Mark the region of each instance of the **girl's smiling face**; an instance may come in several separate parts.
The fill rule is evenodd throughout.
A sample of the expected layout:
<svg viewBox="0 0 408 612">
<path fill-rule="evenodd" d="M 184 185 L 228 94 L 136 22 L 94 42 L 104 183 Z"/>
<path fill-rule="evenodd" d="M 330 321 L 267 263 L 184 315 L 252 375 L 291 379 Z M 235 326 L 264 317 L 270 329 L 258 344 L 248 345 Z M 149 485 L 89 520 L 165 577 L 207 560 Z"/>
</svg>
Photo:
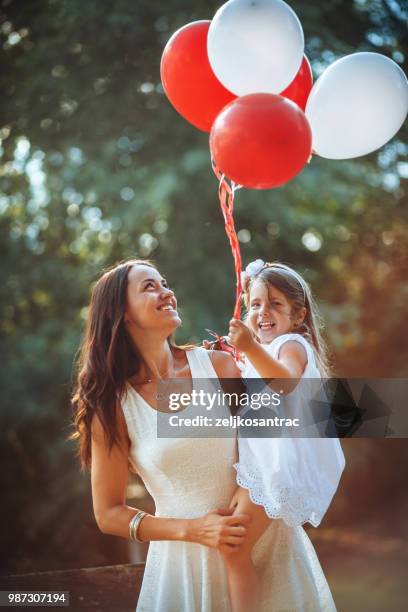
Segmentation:
<svg viewBox="0 0 408 612">
<path fill-rule="evenodd" d="M 271 284 L 266 285 L 262 280 L 255 280 L 250 289 L 250 298 L 248 308 L 248 313 L 247 322 L 252 331 L 257 335 L 262 345 L 269 343 L 274 339 L 279 336 L 293 331 L 295 321 L 292 314 L 292 305 L 285 295 Z M 301 321 L 303 317 L 300 316 L 295 319 Z"/>
</svg>

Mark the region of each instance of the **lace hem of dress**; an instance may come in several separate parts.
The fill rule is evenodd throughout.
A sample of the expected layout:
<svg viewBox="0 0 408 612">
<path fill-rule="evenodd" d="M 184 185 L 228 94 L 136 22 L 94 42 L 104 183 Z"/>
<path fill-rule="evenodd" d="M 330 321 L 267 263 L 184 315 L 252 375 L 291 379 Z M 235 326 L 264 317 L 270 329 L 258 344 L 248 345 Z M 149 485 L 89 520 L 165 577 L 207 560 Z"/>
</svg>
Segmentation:
<svg viewBox="0 0 408 612">
<path fill-rule="evenodd" d="M 233 465 L 237 473 L 236 476 L 236 481 L 239 486 L 248 490 L 251 501 L 255 504 L 263 506 L 268 516 L 274 519 L 281 519 L 290 527 L 300 526 L 306 523 L 310 523 L 314 527 L 318 527 L 325 513 L 317 510 L 321 507 L 320 499 L 316 496 L 311 498 L 310 490 L 306 490 L 302 491 L 298 488 L 284 486 L 276 487 L 274 491 L 265 494 L 262 478 L 257 467 L 237 463 Z"/>
</svg>

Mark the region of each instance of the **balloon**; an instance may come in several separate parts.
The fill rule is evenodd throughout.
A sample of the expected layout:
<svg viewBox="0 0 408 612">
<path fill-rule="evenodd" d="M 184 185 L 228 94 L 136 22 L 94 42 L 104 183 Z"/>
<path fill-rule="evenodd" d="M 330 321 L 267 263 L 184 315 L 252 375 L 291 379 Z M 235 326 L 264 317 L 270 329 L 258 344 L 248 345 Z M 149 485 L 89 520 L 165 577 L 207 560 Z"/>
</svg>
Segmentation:
<svg viewBox="0 0 408 612">
<path fill-rule="evenodd" d="M 307 120 L 302 110 L 293 102 L 274 94 L 260 93 L 239 97 L 224 108 L 213 124 L 210 135 L 210 149 L 214 162 L 227 177 L 242 186 L 257 189 L 266 189 L 282 185 L 298 174 L 306 164 L 311 154 L 312 134 Z"/>
<path fill-rule="evenodd" d="M 295 78 L 292 82 L 280 95 L 293 101 L 304 111 L 306 106 L 307 100 L 313 85 L 313 78 L 310 64 L 306 56 L 304 56 L 300 69 Z"/>
<path fill-rule="evenodd" d="M 369 52 L 362 52 L 346 56 L 336 61 L 326 69 L 316 82 L 307 101 L 306 114 L 311 126 L 313 135 L 313 149 L 320 156 L 331 159 L 350 159 L 367 154 L 381 147 L 395 135 L 402 125 L 408 112 L 408 83 L 403 71 L 394 61 L 381 54 Z"/>
<path fill-rule="evenodd" d="M 236 97 L 221 84 L 213 73 L 208 60 L 207 51 L 207 37 L 210 21 L 204 20 L 188 24 L 174 33 L 168 42 L 164 50 L 161 61 L 161 76 L 163 87 L 168 98 L 177 111 L 188 121 L 201 130 L 209 132 L 213 122 L 224 106 Z"/>
<path fill-rule="evenodd" d="M 215 74 L 227 89 L 240 96 L 251 93 L 264 92 L 277 94 L 289 86 L 299 70 L 302 62 L 304 43 L 303 31 L 299 19 L 291 8 L 282 0 L 230 0 L 217 11 L 210 25 L 207 44 L 209 61 Z"/>
</svg>

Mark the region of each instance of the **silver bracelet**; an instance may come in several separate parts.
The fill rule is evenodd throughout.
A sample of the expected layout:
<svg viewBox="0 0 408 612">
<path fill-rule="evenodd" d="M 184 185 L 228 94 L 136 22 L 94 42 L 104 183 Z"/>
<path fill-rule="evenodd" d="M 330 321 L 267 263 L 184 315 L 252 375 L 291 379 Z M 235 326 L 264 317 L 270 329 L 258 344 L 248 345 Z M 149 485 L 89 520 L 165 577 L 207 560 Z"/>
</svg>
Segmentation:
<svg viewBox="0 0 408 612">
<path fill-rule="evenodd" d="M 141 542 L 143 541 L 139 539 L 137 535 L 138 530 L 141 520 L 148 514 L 142 510 L 138 510 L 134 516 L 132 518 L 129 524 L 129 529 L 130 539 L 134 541 Z"/>
<path fill-rule="evenodd" d="M 130 538 L 134 541 L 140 541 L 137 536 L 137 533 L 139 525 L 141 521 L 144 517 L 146 514 L 143 510 L 138 510 L 134 516 L 132 518 L 129 524 L 129 528 Z"/>
</svg>

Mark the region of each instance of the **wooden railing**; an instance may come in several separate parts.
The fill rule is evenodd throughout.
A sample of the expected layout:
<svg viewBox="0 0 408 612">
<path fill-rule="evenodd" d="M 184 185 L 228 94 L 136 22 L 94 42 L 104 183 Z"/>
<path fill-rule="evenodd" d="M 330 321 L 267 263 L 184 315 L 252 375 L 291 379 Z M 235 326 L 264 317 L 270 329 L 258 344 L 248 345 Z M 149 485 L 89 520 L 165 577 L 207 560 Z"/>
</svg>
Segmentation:
<svg viewBox="0 0 408 612">
<path fill-rule="evenodd" d="M 144 563 L 130 564 L 68 570 L 43 572 L 5 576 L 0 576 L 0 590 L 25 591 L 68 591 L 70 598 L 69 607 L 47 608 L 38 606 L 26 608 L 33 610 L 67 609 L 71 612 L 78 610 L 86 610 L 90 612 L 134 612 L 142 583 L 144 568 Z"/>
<path fill-rule="evenodd" d="M 408 563 L 408 549 L 404 535 L 391 535 L 384 533 L 376 526 L 360 528 L 361 529 L 324 527 L 307 529 L 318 555 L 333 594 L 338 611 L 359 612 L 367 610 L 378 612 L 404 610 L 408 599 L 408 589 L 405 569 Z M 0 576 L 0 590 L 25 591 L 29 590 L 44 591 L 58 590 L 70 592 L 70 606 L 66 609 L 70 612 L 86 610 L 88 612 L 135 612 L 145 567 L 144 563 L 133 563 L 121 565 L 96 567 L 71 570 L 39 572 L 9 576 Z M 31 607 L 24 609 L 49 611 L 50 608 Z"/>
</svg>

